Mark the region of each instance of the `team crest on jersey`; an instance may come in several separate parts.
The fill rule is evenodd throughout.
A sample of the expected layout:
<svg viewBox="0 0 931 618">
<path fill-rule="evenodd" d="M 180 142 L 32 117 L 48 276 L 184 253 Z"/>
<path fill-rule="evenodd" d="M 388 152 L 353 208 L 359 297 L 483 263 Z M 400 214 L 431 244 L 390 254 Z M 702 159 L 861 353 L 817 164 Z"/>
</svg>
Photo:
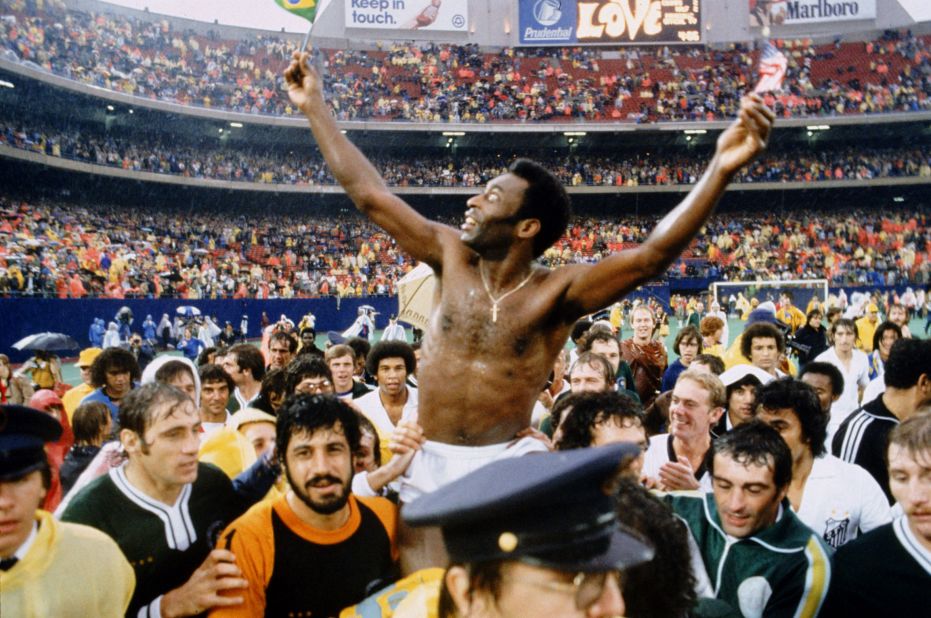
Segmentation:
<svg viewBox="0 0 931 618">
<path fill-rule="evenodd" d="M 823 537 L 826 543 L 833 548 L 837 548 L 844 544 L 847 540 L 850 523 L 850 517 L 838 520 L 831 518 L 826 519 L 825 530 Z"/>
</svg>

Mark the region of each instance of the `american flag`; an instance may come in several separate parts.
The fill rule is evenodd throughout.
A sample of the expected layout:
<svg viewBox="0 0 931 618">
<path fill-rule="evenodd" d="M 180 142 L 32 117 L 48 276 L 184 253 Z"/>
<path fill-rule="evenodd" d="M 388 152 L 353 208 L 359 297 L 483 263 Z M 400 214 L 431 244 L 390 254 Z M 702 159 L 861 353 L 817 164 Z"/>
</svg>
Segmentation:
<svg viewBox="0 0 931 618">
<path fill-rule="evenodd" d="M 770 91 L 780 91 L 785 77 L 787 66 L 787 60 L 784 54 L 775 47 L 768 39 L 764 44 L 760 58 L 758 69 L 759 81 L 753 91 L 757 94 Z"/>
</svg>

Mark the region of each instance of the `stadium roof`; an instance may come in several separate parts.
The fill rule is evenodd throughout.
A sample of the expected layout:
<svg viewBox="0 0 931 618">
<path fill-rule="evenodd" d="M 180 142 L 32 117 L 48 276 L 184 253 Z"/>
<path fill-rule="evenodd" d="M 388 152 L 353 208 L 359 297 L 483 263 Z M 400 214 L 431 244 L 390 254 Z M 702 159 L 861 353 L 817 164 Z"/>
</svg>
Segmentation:
<svg viewBox="0 0 931 618">
<path fill-rule="evenodd" d="M 194 2 L 187 0 L 104 0 L 109 3 L 140 10 L 147 10 L 156 14 L 161 14 L 212 23 L 216 20 L 221 24 L 268 30 L 305 33 L 308 28 L 308 22 L 275 6 L 273 0 L 198 0 Z"/>
</svg>

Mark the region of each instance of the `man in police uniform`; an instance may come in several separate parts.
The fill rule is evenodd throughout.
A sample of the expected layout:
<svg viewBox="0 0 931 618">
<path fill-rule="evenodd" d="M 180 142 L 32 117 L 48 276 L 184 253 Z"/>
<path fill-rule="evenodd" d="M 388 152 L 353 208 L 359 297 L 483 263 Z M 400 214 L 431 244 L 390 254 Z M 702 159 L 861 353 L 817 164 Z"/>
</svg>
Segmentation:
<svg viewBox="0 0 931 618">
<path fill-rule="evenodd" d="M 57 440 L 63 431 L 61 425 L 49 415 L 25 406 L 0 406 L 0 614 L 19 617 L 60 616 L 85 616 L 114 617 L 125 615 L 135 584 L 134 572 L 116 544 L 107 535 L 87 526 L 57 522 L 50 514 L 39 509 L 49 484 L 50 471 L 43 444 Z"/>
<path fill-rule="evenodd" d="M 620 616 L 626 612 L 619 571 L 653 559 L 653 549 L 618 527 L 611 485 L 625 458 L 637 456 L 638 448 L 631 444 L 614 444 L 603 447 L 542 454 L 497 461 L 414 501 L 404 508 L 402 516 L 410 526 L 440 526 L 451 566 L 446 569 L 428 569 L 417 572 L 342 613 L 341 618 L 361 616 L 423 616 L 448 618 L 472 616 L 522 617 L 531 616 Z M 389 609 L 403 597 L 394 610 Z"/>
</svg>

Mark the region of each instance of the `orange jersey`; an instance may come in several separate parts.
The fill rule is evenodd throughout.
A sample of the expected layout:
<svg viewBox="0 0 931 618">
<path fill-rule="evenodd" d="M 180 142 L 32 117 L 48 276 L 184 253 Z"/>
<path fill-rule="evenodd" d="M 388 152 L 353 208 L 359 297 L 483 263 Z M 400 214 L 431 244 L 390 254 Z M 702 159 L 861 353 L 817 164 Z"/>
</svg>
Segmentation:
<svg viewBox="0 0 931 618">
<path fill-rule="evenodd" d="M 391 583 L 396 578 L 397 545 L 395 536 L 397 513 L 396 506 L 384 498 L 361 498 L 350 495 L 348 503 L 350 513 L 347 522 L 335 531 L 319 530 L 303 522 L 290 507 L 286 496 L 257 504 L 227 527 L 218 543 L 218 547 L 232 550 L 244 577 L 249 583 L 247 589 L 227 591 L 227 596 L 242 596 L 243 604 L 212 610 L 210 617 L 281 616 L 336 616 L 344 608 L 361 601 L 374 582 L 379 588 Z"/>
</svg>

